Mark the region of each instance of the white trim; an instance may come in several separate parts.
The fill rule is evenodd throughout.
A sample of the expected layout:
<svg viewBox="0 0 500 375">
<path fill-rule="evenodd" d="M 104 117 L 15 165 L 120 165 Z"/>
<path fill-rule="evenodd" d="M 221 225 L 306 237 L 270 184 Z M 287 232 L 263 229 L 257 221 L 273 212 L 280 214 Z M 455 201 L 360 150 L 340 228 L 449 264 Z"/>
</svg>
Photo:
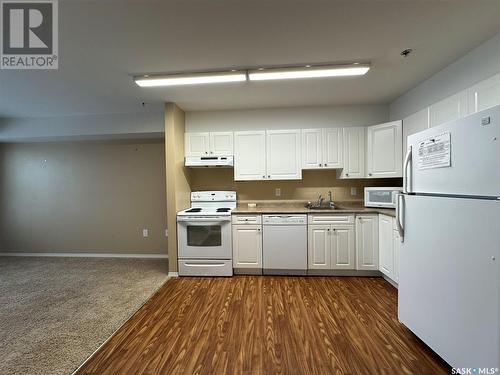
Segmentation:
<svg viewBox="0 0 500 375">
<path fill-rule="evenodd" d="M 100 258 L 129 258 L 152 259 L 168 259 L 168 254 L 142 254 L 134 253 L 130 254 L 126 253 L 49 253 L 43 252 L 39 253 L 27 252 L 0 252 L 0 256 L 30 257 L 77 257 Z"/>
<path fill-rule="evenodd" d="M 168 277 L 179 277 L 179 276 L 178 272 L 169 272 L 168 275 Z"/>
</svg>

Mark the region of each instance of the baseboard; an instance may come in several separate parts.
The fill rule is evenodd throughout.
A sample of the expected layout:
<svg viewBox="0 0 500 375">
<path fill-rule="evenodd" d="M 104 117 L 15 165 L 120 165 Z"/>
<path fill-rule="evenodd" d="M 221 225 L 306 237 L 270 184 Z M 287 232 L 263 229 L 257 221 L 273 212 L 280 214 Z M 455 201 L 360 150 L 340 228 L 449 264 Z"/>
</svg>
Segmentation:
<svg viewBox="0 0 500 375">
<path fill-rule="evenodd" d="M 0 252 L 0 256 L 27 257 L 76 257 L 99 258 L 125 258 L 148 259 L 168 259 L 168 254 L 143 254 L 135 253 L 131 254 L 125 253 L 39 253 L 17 252 Z"/>
<path fill-rule="evenodd" d="M 393 280 L 388 277 L 384 274 L 382 274 L 383 279 L 387 281 L 390 284 L 397 289 L 398 289 L 398 283 L 397 283 Z"/>
<path fill-rule="evenodd" d="M 178 272 L 169 272 L 168 275 L 168 277 L 179 277 L 179 276 Z"/>
</svg>

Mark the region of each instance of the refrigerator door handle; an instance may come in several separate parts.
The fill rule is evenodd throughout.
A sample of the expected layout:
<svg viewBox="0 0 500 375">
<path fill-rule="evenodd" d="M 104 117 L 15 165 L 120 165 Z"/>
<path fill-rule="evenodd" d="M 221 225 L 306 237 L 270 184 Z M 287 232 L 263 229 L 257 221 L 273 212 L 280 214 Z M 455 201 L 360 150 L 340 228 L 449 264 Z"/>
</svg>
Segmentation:
<svg viewBox="0 0 500 375">
<path fill-rule="evenodd" d="M 412 153 L 412 148 L 413 147 L 409 146 L 407 153 L 405 157 L 403 168 L 403 193 L 407 194 L 408 192 L 408 167 L 411 159 Z"/>
<path fill-rule="evenodd" d="M 404 223 L 401 221 L 404 220 L 404 211 L 402 216 L 401 214 L 401 209 L 404 204 L 404 194 L 397 194 L 396 207 L 396 224 L 397 228 L 400 238 L 401 242 L 404 242 Z M 403 197 L 403 202 L 402 200 Z"/>
</svg>

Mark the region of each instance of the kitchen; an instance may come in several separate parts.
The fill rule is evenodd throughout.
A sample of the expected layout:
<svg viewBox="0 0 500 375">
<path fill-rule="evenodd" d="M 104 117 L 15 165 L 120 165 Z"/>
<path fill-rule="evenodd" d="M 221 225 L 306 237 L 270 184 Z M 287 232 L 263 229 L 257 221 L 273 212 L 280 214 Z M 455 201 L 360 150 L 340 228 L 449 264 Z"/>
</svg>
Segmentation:
<svg viewBox="0 0 500 375">
<path fill-rule="evenodd" d="M 0 114 L 0 374 L 67 374 L 401 374 L 500 373 L 500 22 L 499 0 L 455 1 L 274 0 L 226 1 L 41 0 L 33 3 L 1 1 Z M 22 47 L 52 58 L 52 66 L 2 66 L 2 60 Z"/>
</svg>

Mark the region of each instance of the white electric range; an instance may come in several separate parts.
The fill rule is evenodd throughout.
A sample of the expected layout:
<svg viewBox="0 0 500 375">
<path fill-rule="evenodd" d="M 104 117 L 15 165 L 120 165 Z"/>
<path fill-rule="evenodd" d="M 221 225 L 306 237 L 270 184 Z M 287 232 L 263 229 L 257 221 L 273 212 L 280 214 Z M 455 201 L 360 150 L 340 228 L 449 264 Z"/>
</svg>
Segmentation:
<svg viewBox="0 0 500 375">
<path fill-rule="evenodd" d="M 233 271 L 232 266 L 231 214 L 231 212 L 236 206 L 236 191 L 201 191 L 191 193 L 191 208 L 178 212 L 177 216 L 178 260 L 179 276 L 232 276 Z"/>
</svg>

